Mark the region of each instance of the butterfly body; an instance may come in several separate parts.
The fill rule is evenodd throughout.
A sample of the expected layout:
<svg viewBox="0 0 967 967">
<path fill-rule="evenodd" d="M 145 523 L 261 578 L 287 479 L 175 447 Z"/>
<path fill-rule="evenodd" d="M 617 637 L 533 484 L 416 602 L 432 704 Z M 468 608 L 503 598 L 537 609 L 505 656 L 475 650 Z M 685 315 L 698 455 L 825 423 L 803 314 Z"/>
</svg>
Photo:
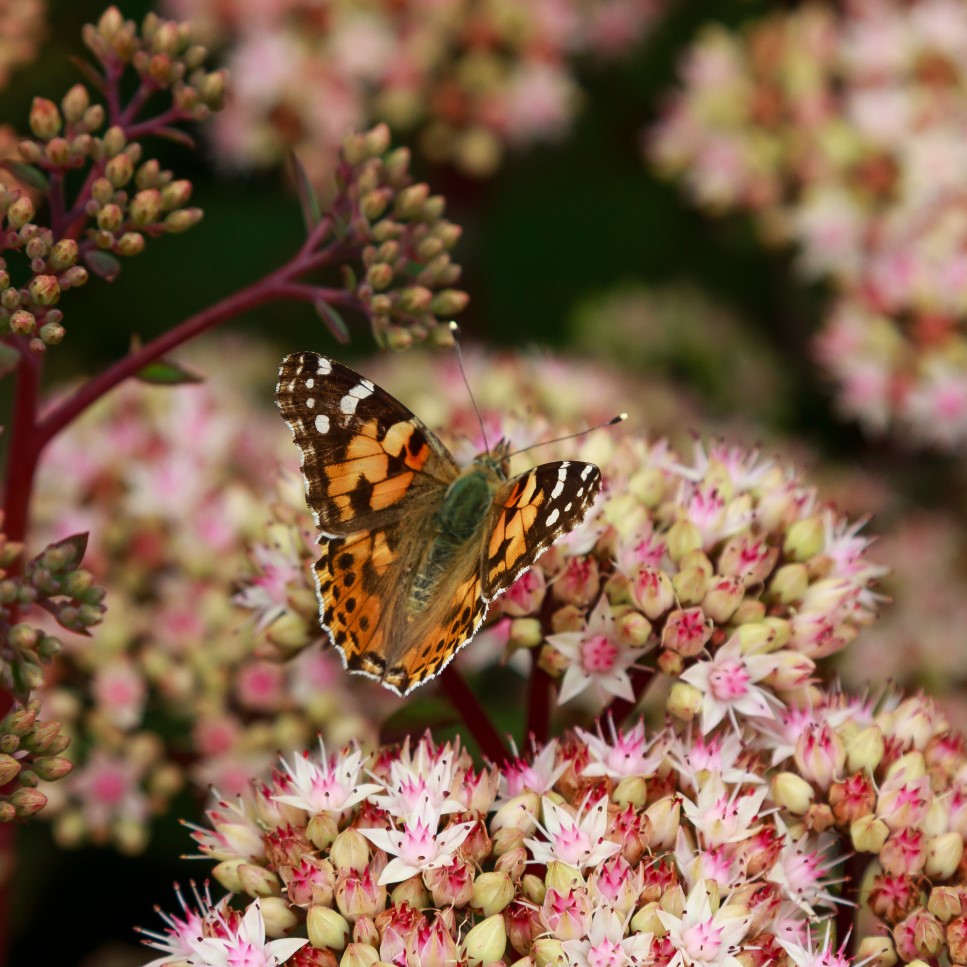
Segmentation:
<svg viewBox="0 0 967 967">
<path fill-rule="evenodd" d="M 490 601 L 513 583 L 554 541 L 581 521 L 600 487 L 600 473 L 594 465 L 569 461 L 545 464 L 509 479 L 509 445 L 503 441 L 461 470 L 439 439 L 397 400 L 349 368 L 318 354 L 306 352 L 285 357 L 275 398 L 301 452 L 307 499 L 321 534 L 322 555 L 314 567 L 321 622 L 349 670 L 369 676 L 402 695 L 439 672 L 479 628 Z"/>
</svg>

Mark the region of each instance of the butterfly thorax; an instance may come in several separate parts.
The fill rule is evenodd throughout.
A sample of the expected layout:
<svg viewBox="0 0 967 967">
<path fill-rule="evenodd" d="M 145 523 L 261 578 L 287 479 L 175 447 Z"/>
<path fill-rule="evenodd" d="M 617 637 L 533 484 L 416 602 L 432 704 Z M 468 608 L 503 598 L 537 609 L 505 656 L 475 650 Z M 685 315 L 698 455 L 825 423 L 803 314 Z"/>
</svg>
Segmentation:
<svg viewBox="0 0 967 967">
<path fill-rule="evenodd" d="M 407 606 L 407 613 L 412 616 L 420 612 L 432 598 L 434 590 L 457 558 L 472 542 L 477 541 L 490 514 L 496 490 L 507 478 L 504 440 L 494 451 L 481 454 L 451 484 L 434 519 L 434 532 L 426 553 L 415 575 Z"/>
</svg>

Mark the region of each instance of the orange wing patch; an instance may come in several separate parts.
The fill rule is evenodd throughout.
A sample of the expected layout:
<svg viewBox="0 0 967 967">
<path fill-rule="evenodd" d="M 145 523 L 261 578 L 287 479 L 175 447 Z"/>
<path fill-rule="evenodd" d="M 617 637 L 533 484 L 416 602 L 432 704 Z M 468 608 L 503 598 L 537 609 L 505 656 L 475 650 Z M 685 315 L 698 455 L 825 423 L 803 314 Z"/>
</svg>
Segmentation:
<svg viewBox="0 0 967 967">
<path fill-rule="evenodd" d="M 497 583 L 501 575 L 513 570 L 517 563 L 523 559 L 528 551 L 526 535 L 532 531 L 539 515 L 539 510 L 544 502 L 545 492 L 538 490 L 535 474 L 530 474 L 516 482 L 507 500 L 503 502 L 503 508 L 495 520 L 487 551 L 488 586 Z"/>
<path fill-rule="evenodd" d="M 330 540 L 325 546 L 323 555 L 314 565 L 320 609 L 320 619 L 348 668 L 380 679 L 385 669 L 386 636 L 388 624 L 384 610 L 388 603 L 383 596 L 383 577 L 397 558 L 383 531 L 357 533 L 343 539 Z"/>
<path fill-rule="evenodd" d="M 475 572 L 457 585 L 452 595 L 446 597 L 447 607 L 440 620 L 435 620 L 427 627 L 425 623 L 414 628 L 414 642 L 404 650 L 399 660 L 386 670 L 382 679 L 383 683 L 404 695 L 425 680 L 438 674 L 473 636 L 486 614 L 486 605 L 480 594 L 480 575 Z"/>
</svg>

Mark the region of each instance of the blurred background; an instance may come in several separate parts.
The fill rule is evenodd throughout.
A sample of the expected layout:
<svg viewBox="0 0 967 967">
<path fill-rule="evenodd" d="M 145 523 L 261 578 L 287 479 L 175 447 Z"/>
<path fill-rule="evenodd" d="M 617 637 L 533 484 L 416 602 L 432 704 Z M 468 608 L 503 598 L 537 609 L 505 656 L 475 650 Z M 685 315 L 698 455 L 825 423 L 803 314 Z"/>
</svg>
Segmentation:
<svg viewBox="0 0 967 967">
<path fill-rule="evenodd" d="M 341 136 L 387 120 L 396 143 L 412 147 L 414 174 L 447 199 L 447 217 L 465 232 L 454 252 L 470 302 L 461 319 L 481 395 L 513 387 L 570 423 L 628 408 L 641 431 L 687 444 L 690 431 L 723 435 L 804 466 L 826 499 L 882 537 L 873 555 L 895 573 L 883 580 L 883 617 L 840 660 L 849 687 L 890 680 L 941 692 L 956 723 L 967 724 L 965 449 L 967 434 L 967 6 L 958 0 L 863 0 L 812 4 L 667 0 L 368 0 L 171 0 L 123 3 L 122 14 L 139 21 L 149 10 L 192 22 L 216 63 L 230 68 L 234 92 L 224 112 L 197 130 L 199 149 L 152 143 L 154 155 L 194 185 L 192 201 L 206 212 L 197 228 L 151 245 L 110 284 L 95 278 L 72 300 L 69 344 L 48 356 L 49 389 L 89 376 L 128 350 L 133 332 L 144 342 L 284 261 L 303 240 L 302 220 L 283 161 L 294 148 L 324 197 Z M 230 341 L 190 348 L 178 357 L 211 379 L 201 387 L 124 390 L 108 399 L 52 447 L 39 487 L 38 533 L 57 537 L 91 527 L 95 571 L 110 595 L 103 658 L 72 652 L 73 672 L 101 682 L 89 696 L 53 682 L 49 705 L 76 726 L 77 771 L 42 819 L 21 830 L 14 963 L 142 964 L 130 924 L 152 926 L 152 905 L 193 871 L 177 858 L 191 847 L 178 817 L 198 818 L 199 791 L 214 782 L 221 790 L 266 766 L 275 748 L 305 744 L 319 728 L 342 741 L 366 727 L 357 706 L 279 704 L 301 674 L 325 686 L 332 670 L 302 667 L 286 682 L 256 660 L 228 606 L 275 495 L 275 462 L 291 461 L 288 438 L 271 404 L 277 361 L 286 352 L 311 348 L 353 361 L 377 352 L 364 319 L 350 319 L 351 343 L 342 348 L 304 303 L 275 303 L 228 324 Z M 0 151 L 24 131 L 33 96 L 58 100 L 80 78 L 70 58 L 84 55 L 80 29 L 105 9 L 91 0 L 0 0 Z M 154 634 L 171 641 L 232 641 L 218 654 L 248 682 L 246 728 L 210 686 L 191 692 L 225 734 L 184 734 L 175 754 L 152 744 L 159 723 L 124 662 Z M 414 405 L 426 363 L 402 355 L 369 364 Z M 170 536 L 184 519 L 224 522 L 224 533 L 204 538 L 221 554 L 217 567 L 198 564 L 190 536 Z M 202 459 L 209 491 L 165 490 L 151 474 Z M 106 695 L 129 684 L 128 717 L 105 723 Z M 84 758 L 104 735 L 114 736 L 115 771 Z M 497 380 L 509 350 L 536 361 Z M 557 358 L 585 367 L 577 384 L 558 377 Z M 118 808 L 99 813 L 90 804 L 110 786 Z M 253 414 L 233 430 L 218 423 L 224 411 Z M 247 727 L 260 713 L 271 723 L 254 739 Z M 131 567 L 131 533 L 139 533 L 138 565 Z"/>
</svg>

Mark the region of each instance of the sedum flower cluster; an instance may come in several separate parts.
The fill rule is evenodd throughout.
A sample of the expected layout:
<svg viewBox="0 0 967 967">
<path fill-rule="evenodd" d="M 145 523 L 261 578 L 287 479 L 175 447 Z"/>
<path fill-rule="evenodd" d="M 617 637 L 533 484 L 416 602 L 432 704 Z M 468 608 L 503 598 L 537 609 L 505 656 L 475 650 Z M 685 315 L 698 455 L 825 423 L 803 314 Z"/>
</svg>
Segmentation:
<svg viewBox="0 0 967 967">
<path fill-rule="evenodd" d="M 145 941 L 164 953 L 152 965 L 233 963 L 243 949 L 263 962 L 297 965 L 450 964 L 589 965 L 828 965 L 913 963 L 936 959 L 962 962 L 966 918 L 961 863 L 967 826 L 964 743 L 928 699 L 885 697 L 877 702 L 816 690 L 811 705 L 763 708 L 708 728 L 670 726 L 649 735 L 642 724 L 574 729 L 499 766 L 476 767 L 459 742 L 436 744 L 429 736 L 365 756 L 355 747 L 283 759 L 273 778 L 234 803 L 220 802 L 193 836 L 217 881 L 248 905 L 244 915 L 199 893 Z M 845 879 L 841 865 L 849 855 L 868 918 L 857 938 L 855 959 L 845 955 L 832 923 Z"/>
<path fill-rule="evenodd" d="M 537 0 L 524 4 L 500 0 L 461 0 L 449 3 L 415 0 L 361 4 L 342 0 L 321 7 L 310 0 L 283 0 L 255 5 L 234 0 L 166 0 L 166 7 L 177 16 L 191 16 L 216 44 L 226 45 L 226 60 L 238 87 L 216 129 L 216 149 L 228 164 L 260 165 L 273 162 L 294 147 L 317 182 L 330 172 L 338 145 L 345 133 L 383 119 L 397 131 L 416 130 L 421 151 L 430 161 L 452 163 L 468 174 L 486 177 L 498 167 L 506 150 L 559 139 L 567 133 L 584 97 L 572 63 L 579 57 L 610 61 L 625 53 L 646 34 L 665 6 L 661 0 Z"/>
<path fill-rule="evenodd" d="M 191 365 L 215 374 L 210 382 L 167 387 L 130 383 L 99 402 L 72 429 L 52 442 L 38 478 L 35 525 L 52 539 L 80 527 L 92 532 L 86 564 L 98 581 L 112 588 L 108 609 L 94 638 L 66 642 L 57 660 L 57 674 L 41 692 L 45 714 L 60 721 L 74 741 L 66 754 L 76 766 L 68 780 L 44 789 L 58 842 L 67 846 L 93 840 L 133 853 L 147 845 L 151 819 L 168 813 L 173 796 L 186 785 L 200 798 L 212 783 L 226 794 L 238 794 L 252 777 L 267 773 L 277 749 L 301 746 L 319 732 L 337 743 L 371 734 L 372 724 L 349 688 L 337 687 L 342 671 L 332 654 L 307 653 L 288 666 L 259 651 L 248 613 L 231 605 L 232 586 L 248 569 L 247 546 L 262 529 L 280 463 L 295 463 L 286 429 L 277 417 L 256 405 L 248 388 L 264 382 L 264 352 L 253 352 L 243 344 L 222 344 L 196 352 Z M 230 369 L 213 364 L 228 353 L 233 361 Z"/>
<path fill-rule="evenodd" d="M 736 209 L 753 213 L 767 239 L 794 244 L 803 273 L 830 280 L 835 293 L 815 345 L 816 356 L 835 385 L 839 410 L 876 434 L 896 429 L 915 442 L 951 450 L 967 439 L 967 308 L 963 296 L 967 257 L 967 177 L 961 157 L 965 120 L 960 106 L 967 88 L 967 10 L 955 0 L 860 0 L 840 5 L 811 3 L 775 13 L 736 32 L 710 25 L 687 52 L 681 66 L 682 88 L 669 99 L 665 114 L 648 138 L 648 156 L 660 172 L 679 177 L 690 197 L 713 214 Z"/>
<path fill-rule="evenodd" d="M 36 96 L 29 115 L 32 137 L 19 141 L 16 160 L 5 164 L 32 192 L 14 185 L 0 188 L 0 335 L 25 335 L 30 350 L 39 353 L 64 339 L 63 311 L 58 307 L 62 294 L 87 282 L 90 272 L 111 280 L 121 269 L 117 256 L 133 256 L 144 250 L 146 238 L 187 230 L 201 219 L 201 209 L 187 206 L 192 190 L 191 181 L 176 178 L 155 159 L 145 157 L 141 139 L 148 134 L 191 144 L 191 139 L 175 126 L 184 121 L 203 120 L 220 107 L 224 96 L 225 73 L 203 69 L 207 50 L 192 40 L 191 27 L 148 14 L 140 29 L 110 6 L 95 25 L 87 23 L 82 36 L 98 65 L 77 61 L 83 75 L 105 101 L 93 100 L 88 85 L 76 83 L 58 103 Z M 142 117 L 146 104 L 162 91 L 172 103 L 151 117 Z M 122 99 L 121 82 L 131 74 L 136 87 L 129 99 Z M 37 216 L 40 198 L 47 200 L 46 223 Z M 73 193 L 77 171 L 84 174 L 79 190 Z"/>
</svg>

